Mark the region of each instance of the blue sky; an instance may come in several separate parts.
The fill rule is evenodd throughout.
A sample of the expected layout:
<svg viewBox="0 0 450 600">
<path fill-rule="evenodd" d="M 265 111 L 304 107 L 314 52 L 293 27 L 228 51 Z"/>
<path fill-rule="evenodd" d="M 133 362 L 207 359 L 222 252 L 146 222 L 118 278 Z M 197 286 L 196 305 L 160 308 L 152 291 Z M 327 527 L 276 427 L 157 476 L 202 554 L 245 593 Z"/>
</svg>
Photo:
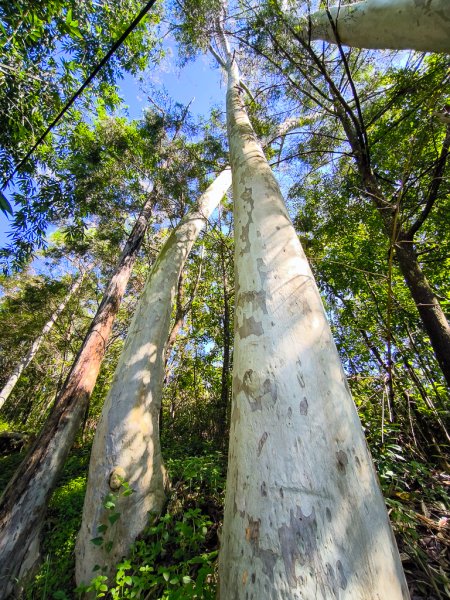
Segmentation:
<svg viewBox="0 0 450 600">
<path fill-rule="evenodd" d="M 118 83 L 121 95 L 127 108 L 126 112 L 130 119 L 137 119 L 141 117 L 144 109 L 148 104 L 147 97 L 148 89 L 151 85 L 155 91 L 166 91 L 173 100 L 185 104 L 192 102 L 190 109 L 192 116 L 208 116 L 211 106 L 219 104 L 224 108 L 225 98 L 225 88 L 219 68 L 215 68 L 212 58 L 200 56 L 194 61 L 189 63 L 182 69 L 176 67 L 177 60 L 176 51 L 171 43 L 167 46 L 168 56 L 162 65 L 158 65 L 148 70 L 143 76 L 143 82 L 140 82 L 138 77 L 134 77 L 128 74 Z M 8 242 L 7 234 L 10 229 L 7 217 L 0 210 L 0 248 Z M 7 190 L 6 195 L 10 201 L 11 197 Z"/>
</svg>

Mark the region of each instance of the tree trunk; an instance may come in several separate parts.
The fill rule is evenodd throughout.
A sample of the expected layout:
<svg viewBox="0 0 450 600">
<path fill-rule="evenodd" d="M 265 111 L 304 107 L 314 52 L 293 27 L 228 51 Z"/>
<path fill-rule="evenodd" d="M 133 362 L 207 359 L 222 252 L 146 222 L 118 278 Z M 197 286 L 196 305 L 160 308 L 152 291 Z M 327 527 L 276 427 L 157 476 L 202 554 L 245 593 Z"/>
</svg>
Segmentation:
<svg viewBox="0 0 450 600">
<path fill-rule="evenodd" d="M 421 318 L 423 327 L 428 335 L 436 357 L 447 382 L 450 386 L 450 327 L 443 310 L 436 295 L 432 289 L 420 266 L 418 258 L 414 248 L 414 236 L 423 224 L 428 216 L 438 195 L 446 164 L 450 145 L 450 129 L 448 125 L 440 155 L 436 162 L 434 174 L 428 193 L 427 201 L 421 213 L 408 231 L 397 227 L 395 216 L 398 207 L 387 202 L 370 167 L 367 157 L 367 151 L 361 146 L 353 126 L 341 108 L 337 108 L 337 113 L 355 157 L 355 161 L 360 175 L 365 192 L 378 211 L 386 235 L 394 249 L 398 264 L 415 303 Z"/>
<path fill-rule="evenodd" d="M 131 324 L 128 336 L 97 429 L 91 456 L 88 483 L 83 513 L 83 520 L 76 547 L 76 579 L 78 584 L 87 583 L 92 579 L 94 565 L 106 567 L 102 573 L 111 576 L 114 566 L 122 556 L 126 555 L 132 543 L 148 524 L 150 514 L 160 514 L 165 499 L 164 470 L 161 455 L 158 424 L 165 367 L 165 347 L 169 334 L 171 310 L 180 274 L 186 259 L 204 223 L 221 200 L 231 184 L 231 170 L 227 169 L 221 173 L 200 198 L 195 211 L 187 214 L 166 241 L 151 271 Z M 111 512 L 103 507 L 105 499 L 111 492 L 118 495 L 115 510 L 121 516 L 112 526 L 107 519 Z M 121 481 L 126 481 L 134 492 L 130 495 L 120 495 Z M 103 537 L 104 541 L 99 547 L 90 541 L 96 537 Z M 108 529 L 103 534 L 101 525 L 107 525 Z"/>
<path fill-rule="evenodd" d="M 224 308 L 223 317 L 223 360 L 221 378 L 221 385 L 220 404 L 218 408 L 217 429 L 217 439 L 220 446 L 224 449 L 227 447 L 227 432 L 229 428 L 227 422 L 229 413 L 230 383 L 231 344 L 230 325 L 230 316 L 229 295 L 228 280 L 226 270 L 225 254 L 223 248 L 223 242 L 221 241 L 220 253 L 221 257 L 222 283 Z"/>
<path fill-rule="evenodd" d="M 305 39 L 324 40 L 334 44 L 338 41 L 345 45 L 361 48 L 390 49 L 411 49 L 430 52 L 450 52 L 450 4 L 448 0 L 429 0 L 425 1 L 413 0 L 366 0 L 352 4 L 330 7 L 329 12 L 323 10 L 312 14 L 304 32 Z"/>
<path fill-rule="evenodd" d="M 235 285 L 236 293 L 233 398 L 225 512 L 219 564 L 221 599 L 272 600 L 299 598 L 311 599 L 396 600 L 409 598 L 403 571 L 374 469 L 313 276 L 287 212 L 278 186 L 252 128 L 241 99 L 237 65 L 227 48 L 228 64 L 227 113 L 235 208 Z"/>
<path fill-rule="evenodd" d="M 450 386 L 450 326 L 439 302 L 421 268 L 412 242 L 401 240 L 395 245 L 395 255 L 404 278 L 419 312 L 425 330 L 429 337 L 437 359 L 448 385 Z"/>
<path fill-rule="evenodd" d="M 128 239 L 101 303 L 68 376 L 45 425 L 29 452 L 0 498 L 0 600 L 8 596 L 18 580 L 27 575 L 39 559 L 39 535 L 44 520 L 47 504 L 81 424 L 102 363 L 108 339 L 148 224 L 154 200 L 152 195 L 147 201 Z"/>
<path fill-rule="evenodd" d="M 12 392 L 22 373 L 32 360 L 37 353 L 45 337 L 53 327 L 58 318 L 65 308 L 72 296 L 74 295 L 81 285 L 85 275 L 83 271 L 73 283 L 64 299 L 58 306 L 44 326 L 39 336 L 34 341 L 30 349 L 24 358 L 17 364 L 5 385 L 0 392 L 0 410 Z"/>
</svg>

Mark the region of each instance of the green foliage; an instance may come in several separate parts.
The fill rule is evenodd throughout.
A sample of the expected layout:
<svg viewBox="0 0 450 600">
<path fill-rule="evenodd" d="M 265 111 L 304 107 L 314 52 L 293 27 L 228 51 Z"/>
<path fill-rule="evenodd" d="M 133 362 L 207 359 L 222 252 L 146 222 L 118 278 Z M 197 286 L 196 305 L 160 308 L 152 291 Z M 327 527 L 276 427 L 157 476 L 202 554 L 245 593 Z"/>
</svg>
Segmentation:
<svg viewBox="0 0 450 600">
<path fill-rule="evenodd" d="M 90 447 L 86 446 L 83 448 L 75 449 L 70 456 L 66 464 L 57 488 L 51 498 L 44 526 L 43 535 L 42 553 L 43 561 L 34 579 L 26 588 L 23 594 L 24 600 L 45 599 L 64 600 L 73 597 L 74 551 L 76 538 L 81 522 L 81 518 L 86 485 L 86 478 Z"/>
<path fill-rule="evenodd" d="M 174 12 L 178 22 L 175 31 L 175 36 L 180 45 L 181 49 L 180 53 L 183 57 L 182 64 L 195 57 L 201 51 L 205 52 L 211 42 L 211 38 L 216 30 L 216 20 L 222 17 L 223 9 L 223 4 L 222 0 L 186 0 L 181 4 L 177 1 L 174 6 Z"/>
<path fill-rule="evenodd" d="M 224 484 L 223 458 L 219 453 L 200 457 L 186 457 L 182 459 L 168 459 L 167 464 L 172 482 L 172 492 L 166 513 L 158 520 L 150 524 L 140 540 L 135 543 L 128 558 L 117 565 L 114 584 L 108 587 L 106 577 L 100 573 L 84 591 L 94 592 L 97 598 L 106 597 L 114 599 L 123 598 L 143 598 L 150 597 L 156 600 L 196 599 L 213 600 L 217 581 L 216 565 L 217 551 L 217 530 Z M 115 510 L 115 497 L 107 497 L 104 504 L 111 512 Z M 101 544 L 104 540 L 96 539 L 92 542 Z"/>
</svg>

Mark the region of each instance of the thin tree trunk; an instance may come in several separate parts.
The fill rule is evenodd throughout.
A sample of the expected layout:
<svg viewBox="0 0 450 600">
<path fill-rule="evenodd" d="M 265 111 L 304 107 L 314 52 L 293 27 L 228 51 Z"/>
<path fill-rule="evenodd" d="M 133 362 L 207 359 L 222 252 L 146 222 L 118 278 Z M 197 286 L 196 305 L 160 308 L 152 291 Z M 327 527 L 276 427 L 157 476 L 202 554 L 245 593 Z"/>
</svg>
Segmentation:
<svg viewBox="0 0 450 600">
<path fill-rule="evenodd" d="M 362 48 L 395 49 L 410 49 L 433 52 L 450 52 L 450 3 L 446 0 L 429 0 L 425 1 L 413 0 L 366 0 L 352 4 L 343 5 L 339 3 L 325 11 L 319 11 L 311 15 L 308 24 L 304 29 L 304 39 L 323 40 L 333 43 L 339 41 L 344 45 Z"/>
<path fill-rule="evenodd" d="M 252 128 L 242 101 L 237 66 L 224 40 L 228 69 L 227 118 L 233 180 L 235 235 L 236 304 L 233 379 L 233 402 L 224 522 L 219 563 L 220 598 L 224 600 L 297 598 L 371 600 L 386 598 L 397 600 L 409 598 L 403 571 L 374 469 L 313 276 L 287 212 L 278 186 Z"/>
<path fill-rule="evenodd" d="M 106 567 L 103 573 L 109 576 L 118 560 L 127 553 L 132 543 L 148 524 L 150 514 L 160 514 L 165 498 L 164 480 L 165 474 L 161 455 L 158 425 L 165 368 L 165 348 L 169 333 L 171 312 L 180 274 L 189 253 L 206 220 L 222 199 L 231 183 L 230 169 L 225 169 L 200 198 L 196 209 L 185 216 L 166 241 L 151 271 L 131 324 L 128 336 L 97 429 L 92 451 L 82 524 L 76 547 L 76 579 L 78 584 L 87 583 L 92 579 L 94 565 Z M 105 497 L 112 493 L 118 494 L 115 510 L 121 515 L 113 525 L 108 522 L 109 511 L 103 507 Z M 129 496 L 120 495 L 121 481 L 126 481 L 134 492 Z M 102 536 L 105 542 L 100 546 L 94 545 L 90 539 Z M 107 525 L 108 529 L 103 534 L 101 525 Z"/>
<path fill-rule="evenodd" d="M 39 535 L 44 520 L 47 504 L 81 424 L 103 360 L 107 342 L 137 255 L 142 243 L 155 199 L 152 194 L 147 201 L 128 239 L 100 305 L 52 411 L 39 436 L 0 498 L 0 599 L 6 598 L 12 591 L 17 581 L 26 576 L 39 559 Z"/>
<path fill-rule="evenodd" d="M 429 337 L 438 362 L 448 384 L 450 387 L 450 326 L 439 302 L 420 266 L 417 255 L 412 242 L 399 240 L 395 247 L 395 254 L 400 269 L 418 310 L 425 330 Z"/>
<path fill-rule="evenodd" d="M 385 200 L 367 159 L 367 151 L 361 146 L 353 126 L 341 107 L 337 109 L 337 113 L 355 157 L 355 161 L 362 181 L 365 192 L 378 211 L 382 222 L 385 234 L 390 240 L 400 269 L 421 317 L 423 327 L 428 335 L 436 357 L 447 383 L 450 387 L 450 326 L 438 299 L 421 269 L 417 255 L 414 248 L 414 236 L 426 220 L 438 196 L 450 148 L 450 126 L 447 125 L 446 133 L 439 157 L 436 162 L 434 174 L 430 184 L 425 205 L 415 222 L 407 231 L 396 226 L 395 215 L 398 211 L 399 206 L 393 206 Z"/>
<path fill-rule="evenodd" d="M 20 377 L 25 368 L 29 365 L 38 351 L 45 337 L 50 331 L 72 297 L 80 287 L 86 273 L 83 270 L 72 284 L 65 297 L 58 306 L 44 326 L 39 336 L 34 341 L 30 349 L 23 359 L 17 364 L 5 385 L 0 392 L 0 410 L 12 392 Z"/>
</svg>

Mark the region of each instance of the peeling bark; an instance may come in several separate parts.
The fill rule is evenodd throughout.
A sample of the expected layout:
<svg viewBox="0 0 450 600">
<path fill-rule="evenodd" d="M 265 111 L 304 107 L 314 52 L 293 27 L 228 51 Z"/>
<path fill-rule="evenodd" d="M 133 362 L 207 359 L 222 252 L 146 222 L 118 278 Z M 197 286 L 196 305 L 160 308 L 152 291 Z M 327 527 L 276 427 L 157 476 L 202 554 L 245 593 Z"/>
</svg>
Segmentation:
<svg viewBox="0 0 450 600">
<path fill-rule="evenodd" d="M 224 523 L 219 562 L 220 588 L 219 597 L 224 600 L 332 599 L 349 600 L 407 600 L 409 596 L 400 560 L 374 469 L 313 276 L 288 214 L 277 183 L 254 133 L 242 102 L 237 66 L 224 38 L 228 69 L 227 115 L 235 208 L 235 275 L 236 281 L 235 340 L 233 370 L 233 400 Z"/>
<path fill-rule="evenodd" d="M 132 543 L 148 524 L 150 515 L 159 515 L 165 499 L 164 481 L 165 477 L 159 438 L 159 417 L 165 368 L 165 347 L 169 335 L 171 311 L 181 271 L 190 251 L 204 224 L 223 197 L 231 183 L 231 170 L 225 169 L 199 199 L 196 209 L 185 216 L 166 241 L 150 273 L 142 296 L 138 304 L 97 429 L 91 456 L 88 483 L 83 513 L 83 520 L 76 547 L 76 579 L 78 584 L 87 583 L 92 579 L 94 565 L 106 567 L 104 574 L 111 575 L 114 566 L 128 551 Z M 90 540 L 101 535 L 97 527 L 108 522 L 109 513 L 103 506 L 105 497 L 112 491 L 111 477 L 119 472 L 134 491 L 131 495 L 119 498 L 115 509 L 121 516 L 104 534 L 105 545 L 95 546 Z M 111 548 L 107 551 L 106 542 L 112 542 Z"/>
<path fill-rule="evenodd" d="M 446 0 L 366 0 L 361 2 L 330 7 L 328 11 L 319 11 L 312 14 L 303 34 L 305 39 L 322 40 L 332 43 L 340 42 L 344 45 L 361 48 L 386 49 L 410 49 L 431 52 L 450 52 L 450 3 Z"/>
</svg>

